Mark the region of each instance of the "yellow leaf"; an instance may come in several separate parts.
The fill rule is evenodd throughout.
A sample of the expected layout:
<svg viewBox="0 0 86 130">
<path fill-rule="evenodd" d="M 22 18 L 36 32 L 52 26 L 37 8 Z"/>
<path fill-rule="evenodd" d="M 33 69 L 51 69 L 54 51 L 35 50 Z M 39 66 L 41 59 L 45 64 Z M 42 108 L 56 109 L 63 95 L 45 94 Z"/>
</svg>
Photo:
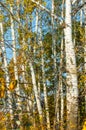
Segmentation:
<svg viewBox="0 0 86 130">
<path fill-rule="evenodd" d="M 12 91 L 17 87 L 17 80 L 14 80 L 13 82 L 12 80 L 9 86 L 9 90 Z"/>
<path fill-rule="evenodd" d="M 1 23 L 3 19 L 3 15 L 0 15 L 0 21 Z"/>
<path fill-rule="evenodd" d="M 3 83 L 5 82 L 4 78 L 0 78 L 0 82 Z"/>
<path fill-rule="evenodd" d="M 5 95 L 5 91 L 0 91 L 0 98 L 4 98 Z"/>
<path fill-rule="evenodd" d="M 86 130 L 86 122 L 85 120 L 83 127 L 83 129 L 81 130 Z"/>
<path fill-rule="evenodd" d="M 2 83 L 1 90 L 2 91 L 6 90 L 5 89 L 4 83 L 3 85 Z"/>
</svg>

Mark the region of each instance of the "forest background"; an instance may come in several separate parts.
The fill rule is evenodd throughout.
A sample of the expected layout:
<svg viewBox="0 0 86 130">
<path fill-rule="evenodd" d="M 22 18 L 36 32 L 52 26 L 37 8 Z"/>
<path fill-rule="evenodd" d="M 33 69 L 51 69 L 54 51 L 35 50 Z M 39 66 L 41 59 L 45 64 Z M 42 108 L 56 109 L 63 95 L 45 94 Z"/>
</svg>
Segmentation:
<svg viewBox="0 0 86 130">
<path fill-rule="evenodd" d="M 0 0 L 0 129 L 3 130 L 86 130 L 86 116 L 85 118 L 86 110 L 86 0 Z"/>
</svg>

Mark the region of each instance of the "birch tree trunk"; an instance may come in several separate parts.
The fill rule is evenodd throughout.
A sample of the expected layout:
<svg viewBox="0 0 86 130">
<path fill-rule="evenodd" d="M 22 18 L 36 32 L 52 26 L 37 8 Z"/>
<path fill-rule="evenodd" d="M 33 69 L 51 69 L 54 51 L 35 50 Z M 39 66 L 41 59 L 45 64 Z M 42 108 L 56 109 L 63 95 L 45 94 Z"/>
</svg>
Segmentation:
<svg viewBox="0 0 86 130">
<path fill-rule="evenodd" d="M 62 78 L 62 74 L 63 60 L 63 40 L 62 38 L 61 46 L 61 50 L 60 63 L 60 67 L 59 72 L 60 70 L 59 75 L 59 87 L 61 90 L 60 89 L 60 94 L 61 98 L 60 96 L 61 102 L 61 113 L 60 114 L 61 118 L 60 123 L 61 121 L 61 125 L 60 126 L 61 130 L 65 129 L 63 128 L 64 122 L 64 102 L 63 91 L 63 87 Z"/>
<path fill-rule="evenodd" d="M 83 10 L 81 8 L 80 13 L 80 24 L 82 27 L 82 23 L 83 15 Z M 83 0 L 81 0 L 81 4 L 83 4 Z"/>
<path fill-rule="evenodd" d="M 60 120 L 61 123 L 60 128 L 62 129 L 60 130 L 64 130 L 64 98 L 63 93 L 64 95 L 63 90 L 62 74 L 63 60 L 64 56 L 63 51 L 65 50 L 63 49 L 64 43 L 64 31 L 63 29 L 62 36 L 61 45 L 61 49 L 60 62 L 60 67 L 59 72 L 60 70 L 59 74 L 60 72 L 59 77 L 59 86 L 61 89 L 61 116 L 60 114 L 61 118 L 61 122 Z M 65 1 L 63 0 L 62 3 L 62 18 L 64 18 L 64 5 Z"/>
<path fill-rule="evenodd" d="M 52 16 L 54 13 L 54 0 L 52 0 L 52 4 L 51 17 L 52 31 L 52 50 L 54 63 L 54 88 L 58 87 L 57 86 L 57 72 L 56 74 L 57 70 L 56 59 L 56 43 L 55 34 L 54 30 L 55 32 L 54 21 L 54 17 Z"/>
<path fill-rule="evenodd" d="M 44 55 L 43 57 L 44 53 L 44 50 L 42 40 L 42 17 L 40 17 L 40 24 L 38 29 L 36 30 L 39 30 L 39 36 L 38 37 L 39 43 L 41 46 L 41 51 L 42 55 L 41 58 L 42 72 L 43 85 L 44 95 L 44 102 L 45 106 L 46 118 L 47 130 L 50 130 L 50 123 L 49 112 L 48 101 L 47 96 L 47 92 L 46 83 L 44 82 L 46 82 L 45 78 L 45 74 L 44 61 Z M 36 20 L 37 18 L 36 25 L 37 23 L 36 27 L 37 29 L 38 25 L 37 27 L 39 18 L 38 16 L 38 12 L 36 16 L 37 17 Z"/>
<path fill-rule="evenodd" d="M 32 79 L 33 89 L 36 100 L 38 112 L 39 114 L 39 119 L 42 126 L 43 126 L 43 113 L 41 104 L 39 90 L 38 89 L 39 85 L 38 88 L 36 82 L 35 72 L 33 66 L 33 61 L 30 60 L 29 63 L 31 73 Z M 35 30 L 36 34 L 38 31 L 38 8 L 36 11 L 36 24 L 35 27 L 36 25 Z M 35 55 L 35 45 L 34 47 L 34 57 Z M 36 41 L 38 39 L 38 35 L 37 34 L 37 38 Z M 40 128 L 43 129 L 43 127 Z"/>
<path fill-rule="evenodd" d="M 5 73 L 6 87 L 8 88 L 10 80 L 8 70 L 8 66 L 6 54 L 6 50 L 4 42 L 4 37 L 3 39 L 4 34 L 3 29 L 3 25 L 0 21 L 0 25 L 1 39 L 1 47 L 3 55 L 3 61 L 4 59 L 3 64 L 3 69 Z M 10 123 L 13 119 L 13 112 L 12 108 L 13 110 L 12 105 L 12 97 L 10 91 L 7 90 L 6 95 L 5 95 L 7 98 L 7 102 L 5 102 L 5 106 L 8 111 L 9 111 L 11 120 L 10 119 Z M 8 127 L 8 122 L 9 124 L 8 119 L 6 119 L 7 122 L 6 123 Z M 11 126 L 13 129 L 13 125 L 11 122 Z"/>
<path fill-rule="evenodd" d="M 85 41 L 84 46 L 85 44 L 84 49 L 84 65 L 85 75 L 86 73 L 86 0 L 84 0 L 85 6 L 84 4 L 84 8 L 85 20 L 84 18 L 85 24 Z M 85 114 L 86 112 L 86 92 L 85 94 Z M 86 80 L 84 84 L 85 86 L 85 91 L 86 89 Z"/>
<path fill-rule="evenodd" d="M 16 49 L 16 44 L 15 37 L 14 26 L 14 22 L 12 17 L 10 17 L 11 23 L 11 29 L 12 39 L 13 51 L 13 55 L 14 69 L 14 76 L 16 81 L 17 79 L 17 86 L 15 90 L 17 95 L 19 95 L 20 95 L 19 81 L 18 77 L 18 73 L 17 62 Z M 19 97 L 17 96 L 16 97 L 16 102 L 17 110 L 19 110 L 20 111 L 19 116 L 19 122 L 18 120 L 19 124 L 18 122 L 19 127 L 21 127 L 20 123 L 21 121 L 21 101 Z M 10 6 L 10 10 L 12 13 L 13 15 L 13 10 L 11 4 Z"/>
<path fill-rule="evenodd" d="M 37 8 L 36 10 L 36 20 L 35 27 L 36 37 L 36 41 L 38 44 L 38 34 L 37 36 L 38 32 L 38 20 L 39 16 L 38 18 L 39 13 Z M 40 83 L 40 75 L 38 75 L 38 88 L 39 98 L 41 96 L 41 92 Z M 35 55 L 35 51 L 36 53 L 35 45 L 34 47 L 34 57 Z"/>
<path fill-rule="evenodd" d="M 57 70 L 56 57 L 56 44 L 55 35 L 54 30 L 55 32 L 54 21 L 54 16 L 53 18 L 54 12 L 54 7 L 55 9 L 54 4 L 54 0 L 52 0 L 52 4 L 51 17 L 52 31 L 52 49 L 53 57 L 53 61 L 54 65 L 53 63 L 54 67 L 54 84 L 55 94 L 54 92 L 55 96 L 54 98 L 55 102 L 55 114 L 54 125 L 54 129 L 59 129 L 59 116 L 60 118 L 59 111 L 59 106 L 60 92 L 59 94 L 60 90 L 59 92 L 59 87 L 56 86 L 58 86 L 57 83 Z"/>
<path fill-rule="evenodd" d="M 37 85 L 36 86 L 36 81 L 35 74 L 32 61 L 30 59 L 29 64 L 31 73 L 32 79 L 33 88 L 35 97 L 36 99 L 37 107 L 39 115 L 39 119 L 42 126 L 43 124 L 43 116 L 41 104 L 40 99 L 38 92 Z"/>
<path fill-rule="evenodd" d="M 48 103 L 47 94 L 46 84 L 45 81 L 46 83 L 45 77 L 44 64 L 44 59 L 42 55 L 42 72 L 43 82 L 44 94 L 44 98 L 45 108 L 46 114 L 47 126 L 47 130 L 50 130 L 50 124 L 49 111 Z"/>
<path fill-rule="evenodd" d="M 47 126 L 47 130 L 50 130 L 50 123 L 49 112 L 48 101 L 47 96 L 47 92 L 46 83 L 45 76 L 44 63 L 44 56 L 43 58 L 44 51 L 42 43 L 42 40 L 40 40 L 40 43 L 42 47 L 41 49 L 42 51 L 42 58 L 41 56 L 42 64 L 42 76 L 43 82 L 44 94 L 44 98 L 45 108 L 46 116 Z M 40 33 L 41 35 L 41 32 Z"/>
<path fill-rule="evenodd" d="M 67 89 L 67 97 L 66 95 L 67 101 L 67 130 L 77 130 L 78 128 L 77 129 L 78 119 L 77 121 L 78 117 L 78 93 L 77 80 L 76 61 L 74 49 L 74 45 L 72 41 L 72 29 L 71 14 L 71 2 L 70 0 L 66 0 L 66 6 L 65 21 L 66 27 L 64 32 L 65 34 L 65 45 L 66 61 L 66 70 L 67 74 L 66 78 L 67 86 L 66 85 Z"/>
<path fill-rule="evenodd" d="M 26 72 L 27 74 L 26 70 L 26 66 L 24 62 L 26 59 L 25 50 L 24 49 L 27 45 L 27 43 L 25 41 L 24 35 L 23 37 L 22 40 L 23 38 L 22 45 L 20 45 L 20 46 L 22 50 L 22 55 L 21 53 L 22 57 L 22 66 L 21 64 L 22 72 L 22 82 L 24 85 L 24 89 L 27 89 L 28 85 L 25 83 L 27 83 L 26 76 Z M 31 100 L 26 99 L 28 100 L 26 100 L 27 104 L 27 107 L 26 108 L 28 112 L 28 115 L 30 115 L 30 112 L 32 108 L 32 104 Z M 19 9 L 20 1 L 18 0 L 16 1 L 17 3 L 18 13 L 20 9 L 20 7 Z M 19 23 L 20 21 L 21 23 L 19 13 L 17 15 Z M 25 95 L 22 91 L 23 96 L 25 96 Z M 29 96 L 29 99 L 31 99 L 31 96 Z M 28 22 L 28 19 L 27 20 Z M 27 24 L 28 24 L 28 23 L 27 22 Z M 24 109 L 25 109 L 25 108 L 24 107 Z"/>
</svg>

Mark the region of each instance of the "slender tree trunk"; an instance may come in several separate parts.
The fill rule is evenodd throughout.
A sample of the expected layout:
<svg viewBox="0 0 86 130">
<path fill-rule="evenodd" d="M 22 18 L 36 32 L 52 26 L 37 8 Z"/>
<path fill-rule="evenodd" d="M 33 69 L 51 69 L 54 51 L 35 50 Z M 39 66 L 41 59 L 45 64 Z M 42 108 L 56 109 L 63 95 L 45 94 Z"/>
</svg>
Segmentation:
<svg viewBox="0 0 86 130">
<path fill-rule="evenodd" d="M 53 18 L 52 14 L 54 14 L 54 0 L 52 0 L 52 8 L 51 13 L 51 17 L 52 31 L 52 50 L 54 63 L 54 88 L 58 87 L 57 86 L 57 72 L 56 74 L 57 70 L 56 59 L 56 43 L 55 34 L 54 30 L 55 32 L 54 21 L 54 16 Z"/>
<path fill-rule="evenodd" d="M 59 75 L 59 86 L 61 89 L 60 93 L 61 97 L 60 96 L 61 100 L 61 112 L 60 117 L 61 115 L 61 121 L 60 119 L 61 125 L 60 126 L 61 130 L 65 129 L 63 128 L 64 122 L 64 102 L 63 91 L 63 87 L 62 78 L 62 74 L 63 60 L 63 40 L 62 38 L 61 46 L 61 50 L 60 63 L 60 67 L 59 72 L 60 70 Z"/>
<path fill-rule="evenodd" d="M 60 70 L 59 74 L 60 72 L 59 77 L 59 85 L 61 89 L 61 116 L 60 114 L 61 118 L 60 123 L 61 121 L 60 129 L 63 130 L 64 130 L 64 98 L 63 93 L 64 95 L 63 90 L 62 74 L 63 60 L 64 57 L 63 50 L 64 52 L 63 48 L 64 44 L 63 46 L 64 42 L 64 31 L 63 29 L 62 36 L 61 45 L 61 49 L 60 62 L 60 67 L 59 72 Z M 65 1 L 63 0 L 62 3 L 62 18 L 64 18 L 64 5 Z"/>
<path fill-rule="evenodd" d="M 22 46 L 21 44 L 22 54 L 21 53 L 22 57 L 22 66 L 21 64 L 22 72 L 22 81 L 24 84 L 24 88 L 27 89 L 28 85 L 25 83 L 27 83 L 26 76 L 26 72 L 27 74 L 26 70 L 26 66 L 24 62 L 26 60 L 26 56 L 24 50 L 25 52 L 24 47 L 27 46 L 27 42 L 26 44 L 25 39 L 23 36 Z M 32 101 L 27 99 L 26 101 L 27 103 L 27 107 L 26 108 L 28 112 L 28 115 L 32 114 L 30 113 L 32 108 Z M 20 1 L 21 0 L 17 0 L 18 10 L 19 13 L 20 7 L 19 9 Z M 18 20 L 20 23 L 20 17 L 18 13 Z M 31 99 L 31 95 L 29 95 L 29 99 Z M 24 92 L 23 95 L 25 96 Z M 28 27 L 28 22 L 27 24 Z M 26 20 L 28 21 L 28 19 Z"/>
<path fill-rule="evenodd" d="M 47 126 L 47 130 L 50 130 L 50 124 L 49 111 L 48 103 L 47 94 L 47 90 L 46 85 L 45 81 L 46 83 L 45 77 L 44 64 L 44 59 L 42 54 L 42 74 L 43 80 L 44 94 L 44 100 L 46 113 Z M 43 51 L 43 48 L 42 49 Z"/>
<path fill-rule="evenodd" d="M 80 15 L 80 24 L 82 27 L 82 23 L 83 15 L 83 10 L 81 8 Z M 83 0 L 81 0 L 81 4 L 83 4 Z"/>
<path fill-rule="evenodd" d="M 44 88 L 44 103 L 45 103 L 45 111 L 46 111 L 47 130 L 50 130 L 50 118 L 49 118 L 49 107 L 48 107 L 48 99 L 47 99 L 47 88 L 46 88 L 46 80 L 45 79 L 44 57 L 43 54 L 44 54 L 44 48 L 43 48 L 43 43 L 42 43 L 42 31 L 40 26 L 40 40 L 39 41 L 40 41 L 40 44 L 41 44 L 42 48 L 41 48 L 41 51 L 42 51 L 42 57 L 41 57 L 41 60 L 42 60 L 42 77 L 43 77 L 43 88 Z M 41 26 L 41 25 L 40 25 Z"/>
<path fill-rule="evenodd" d="M 74 45 L 72 41 L 72 29 L 71 14 L 71 2 L 70 0 L 66 0 L 66 6 L 65 21 L 66 27 L 64 33 L 65 31 L 65 45 L 66 61 L 66 70 L 67 74 L 66 78 L 67 86 L 66 85 L 67 89 L 67 97 L 66 95 L 67 99 L 67 130 L 77 130 L 78 128 L 77 129 L 78 119 L 77 121 L 78 117 L 78 93 L 77 80 L 76 61 L 74 49 Z"/>
<path fill-rule="evenodd" d="M 38 74 L 38 90 L 39 98 L 41 95 L 41 87 L 40 80 L 40 76 Z"/>
<path fill-rule="evenodd" d="M 60 119 L 59 110 L 59 106 L 60 94 L 59 85 L 57 88 L 57 70 L 56 57 L 56 43 L 55 34 L 54 30 L 55 32 L 54 21 L 54 16 L 53 18 L 54 11 L 54 7 L 55 9 L 54 4 L 54 0 L 52 0 L 52 4 L 51 17 L 52 31 L 52 50 L 54 62 L 54 82 L 55 96 L 54 98 L 55 102 L 55 114 L 54 125 L 54 129 L 59 129 L 59 117 Z"/>
<path fill-rule="evenodd" d="M 3 35 L 4 37 L 3 29 L 3 25 L 0 21 L 0 25 L 1 39 L 1 45 L 3 56 L 3 61 L 4 59 L 3 63 L 3 67 L 5 74 L 6 85 L 7 89 L 8 89 L 10 78 L 9 79 L 8 66 L 6 54 L 6 50 L 4 42 L 4 40 Z M 13 112 L 12 108 L 13 110 L 12 105 L 12 97 L 10 91 L 7 90 L 5 97 L 6 96 L 7 97 L 7 101 L 5 102 L 5 106 L 7 110 L 8 108 L 10 115 L 10 120 L 11 118 L 10 123 L 13 119 Z M 5 120 L 7 120 L 6 125 L 7 123 L 7 128 L 8 126 L 8 122 L 9 124 L 8 119 Z M 13 125 L 11 122 L 11 126 L 13 129 Z"/>
<path fill-rule="evenodd" d="M 60 117 L 59 112 L 59 107 L 60 95 L 60 88 L 58 86 L 58 89 L 56 91 L 56 100 L 55 104 L 56 102 L 55 107 L 55 113 L 54 126 L 54 130 L 58 130 L 57 129 L 59 130 L 60 126 L 60 119 L 59 121 Z"/>
<path fill-rule="evenodd" d="M 44 55 L 43 54 L 44 54 L 44 48 L 43 48 L 43 43 L 42 43 L 42 17 L 40 17 L 40 24 L 38 29 L 39 29 L 39 36 L 38 35 L 39 43 L 41 45 L 41 53 L 42 53 L 42 57 L 41 57 L 41 64 L 42 64 L 42 79 L 43 79 L 43 89 L 44 89 L 44 104 L 45 104 L 46 120 L 47 121 L 47 130 L 50 130 L 50 118 L 49 118 L 49 107 L 48 107 L 48 99 L 47 99 L 47 88 L 46 88 L 46 83 L 45 84 L 46 80 L 45 80 Z M 39 17 L 37 16 L 37 21 L 38 21 Z M 37 25 L 39 24 L 36 21 Z M 38 14 L 37 14 L 38 15 Z"/>
<path fill-rule="evenodd" d="M 36 86 L 36 81 L 35 74 L 32 61 L 29 61 L 30 71 L 31 71 L 32 81 L 34 93 L 36 100 L 38 111 L 39 115 L 40 123 L 43 124 L 43 116 L 41 104 L 40 99 L 38 92 L 37 85 Z"/>
<path fill-rule="evenodd" d="M 15 90 L 17 95 L 20 95 L 19 80 L 18 77 L 18 73 L 17 62 L 16 49 L 16 44 L 15 37 L 14 26 L 14 22 L 12 17 L 10 17 L 11 23 L 11 29 L 12 37 L 13 51 L 13 55 L 14 69 L 14 76 L 16 81 L 17 79 L 17 86 Z M 21 111 L 21 102 L 20 98 L 17 96 L 16 98 L 16 102 L 17 110 Z M 19 114 L 19 122 L 22 122 L 21 121 L 21 112 Z M 13 15 L 13 10 L 11 6 L 10 5 L 10 10 L 12 13 Z M 19 123 L 19 127 L 21 127 L 20 123 Z"/>
<path fill-rule="evenodd" d="M 84 4 L 84 8 L 85 20 L 84 18 L 85 24 L 85 41 L 84 46 L 85 44 L 84 49 L 84 69 L 86 74 L 86 0 L 84 0 L 85 6 Z M 85 95 L 85 114 L 86 112 L 86 93 Z M 85 85 L 85 91 L 86 89 L 86 82 L 85 80 L 84 87 Z"/>
</svg>

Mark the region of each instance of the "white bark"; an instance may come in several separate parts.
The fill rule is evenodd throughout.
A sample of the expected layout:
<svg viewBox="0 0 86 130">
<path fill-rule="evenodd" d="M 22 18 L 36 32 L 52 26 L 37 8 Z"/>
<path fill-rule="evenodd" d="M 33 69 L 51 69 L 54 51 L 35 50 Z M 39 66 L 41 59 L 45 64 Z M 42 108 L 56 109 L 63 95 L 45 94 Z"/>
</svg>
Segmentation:
<svg viewBox="0 0 86 130">
<path fill-rule="evenodd" d="M 59 95 L 60 97 L 59 92 L 59 86 L 57 89 L 57 70 L 56 57 L 56 43 L 54 29 L 55 29 L 54 26 L 54 16 L 53 18 L 54 11 L 54 7 L 55 9 L 54 4 L 54 0 L 52 0 L 52 4 L 51 17 L 52 31 L 52 50 L 53 58 L 54 72 L 54 88 L 56 92 L 55 93 L 55 98 L 54 96 L 55 100 L 55 117 L 54 126 L 55 124 L 54 128 L 55 126 L 57 130 L 59 126 L 59 98 L 60 100 Z"/>
<path fill-rule="evenodd" d="M 38 74 L 38 90 L 39 98 L 41 95 L 41 87 L 40 80 L 40 76 Z"/>
<path fill-rule="evenodd" d="M 55 130 L 59 129 L 60 125 L 60 121 L 59 118 L 60 120 L 59 110 L 59 106 L 60 94 L 60 89 L 58 85 L 58 88 L 56 90 L 56 95 L 55 108 L 55 113 L 54 126 L 54 130 Z"/>
<path fill-rule="evenodd" d="M 14 74 L 15 80 L 19 81 L 18 80 L 18 73 L 17 62 L 16 49 L 16 44 L 15 37 L 14 26 L 14 22 L 11 16 L 10 20 L 11 18 L 11 27 L 12 39 L 13 51 L 13 55 L 14 69 Z M 19 84 L 18 82 L 16 89 L 16 92 L 19 96 L 20 94 Z M 18 107 L 21 111 L 20 104 L 19 105 L 20 101 L 20 100 L 21 99 L 17 98 L 18 103 Z M 12 7 L 10 5 L 10 9 L 13 14 L 13 12 Z"/>
<path fill-rule="evenodd" d="M 77 80 L 76 62 L 75 56 L 74 47 L 72 40 L 72 30 L 71 15 L 71 2 L 70 0 L 66 0 L 66 8 L 65 19 L 66 27 L 64 33 L 65 31 L 65 44 L 66 60 L 66 68 L 67 74 L 66 78 L 67 86 L 67 130 L 77 130 L 77 122 L 78 106 L 78 95 Z"/>
<path fill-rule="evenodd" d="M 82 27 L 82 23 L 83 15 L 83 10 L 81 8 L 80 13 L 80 24 Z M 83 4 L 83 0 L 81 0 L 81 6 Z"/>
<path fill-rule="evenodd" d="M 55 29 L 54 26 L 54 17 L 51 17 L 52 31 L 52 50 L 53 58 L 54 72 L 54 89 L 56 89 L 57 85 L 57 71 L 56 58 L 56 42 L 54 30 Z M 51 14 L 54 14 L 54 0 L 52 0 L 52 10 Z"/>
<path fill-rule="evenodd" d="M 18 80 L 18 74 L 17 63 L 16 50 L 16 43 L 15 39 L 14 26 L 14 22 L 11 16 L 10 20 L 11 18 L 11 29 L 12 37 L 13 51 L 13 55 L 14 67 L 14 71 L 15 79 Z M 12 7 L 10 7 L 11 12 L 13 12 L 12 9 Z M 19 90 L 19 87 L 16 88 Z M 18 92 L 19 92 L 19 91 L 18 90 Z"/>
<path fill-rule="evenodd" d="M 53 18 L 58 20 L 58 17 L 54 14 L 55 13 L 51 14 L 51 11 L 45 7 L 46 6 L 41 5 L 39 1 L 31 0 L 31 1 L 37 5 L 41 10 L 44 10 L 53 17 L 55 17 Z"/>
<path fill-rule="evenodd" d="M 43 82 L 44 96 L 45 110 L 46 114 L 47 128 L 47 130 L 50 130 L 50 123 L 49 112 L 48 101 L 47 96 L 47 92 L 46 83 L 44 82 L 46 82 L 45 78 L 45 74 L 44 61 L 44 56 L 43 58 L 44 50 L 42 40 L 42 22 L 40 17 L 40 24 L 38 30 L 39 28 L 39 33 L 38 40 L 39 38 L 39 43 L 41 46 L 41 51 L 42 55 L 41 59 L 42 69 L 42 78 Z M 37 25 L 39 24 L 37 23 L 38 21 L 39 18 L 37 13 L 36 18 L 37 16 L 37 22 L 36 21 Z"/>
<path fill-rule="evenodd" d="M 6 86 L 8 89 L 10 79 L 9 76 L 8 70 L 8 66 L 6 54 L 6 50 L 4 42 L 4 37 L 3 39 L 4 34 L 3 29 L 3 25 L 0 21 L 0 25 L 1 39 L 1 47 L 3 55 L 3 61 L 4 59 L 3 64 L 3 69 L 5 73 Z M 5 102 L 6 104 L 5 103 L 6 108 L 9 112 L 11 117 L 11 121 L 13 119 L 13 115 L 12 104 L 12 97 L 10 91 L 7 90 L 7 102 Z M 13 124 L 11 124 L 12 126 L 13 128 Z M 6 93 L 5 92 L 5 94 L 6 94 Z"/>
<path fill-rule="evenodd" d="M 35 74 L 33 66 L 32 61 L 29 61 L 30 71 L 31 71 L 32 81 L 34 93 L 36 100 L 38 110 L 40 121 L 42 124 L 43 122 L 43 118 L 42 115 L 43 117 L 42 113 L 42 109 L 40 99 L 37 88 L 36 81 Z"/>
<path fill-rule="evenodd" d="M 26 78 L 26 66 L 24 62 L 25 60 L 25 56 L 26 58 L 25 53 L 23 49 L 26 45 L 24 37 L 23 38 L 23 44 L 21 46 L 22 52 L 21 56 L 22 54 L 22 66 L 21 64 L 22 72 L 22 81 L 24 84 L 24 89 L 27 89 L 28 85 L 26 84 L 27 82 L 25 76 Z M 29 102 L 27 98 L 26 103 L 27 101 L 27 107 L 26 108 L 28 112 L 28 115 L 30 115 L 30 111 L 32 108 L 32 103 L 29 99 Z M 21 1 L 17 0 L 17 6 L 19 12 L 19 8 L 20 2 Z M 18 13 L 17 16 L 18 14 L 17 18 L 18 16 L 18 20 L 20 23 L 20 18 Z M 25 94 L 23 92 L 22 94 L 25 96 Z M 28 97 L 31 98 L 31 96 Z"/>
<path fill-rule="evenodd" d="M 64 52 L 63 47 L 64 41 L 63 34 L 64 36 L 64 31 L 63 29 L 62 37 L 61 46 L 61 50 L 60 63 L 60 68 L 59 72 L 60 70 L 59 74 L 60 72 L 59 77 L 59 86 L 61 89 L 61 127 L 60 125 L 61 130 L 64 130 L 64 126 L 63 128 L 64 122 L 64 98 L 63 93 L 64 95 L 63 91 L 63 87 L 62 78 L 62 74 L 63 60 L 64 57 L 63 50 Z M 62 19 L 64 16 L 64 0 L 62 2 Z"/>
<path fill-rule="evenodd" d="M 85 44 L 84 49 L 84 69 L 86 74 L 86 4 L 84 6 L 84 11 L 85 17 L 84 22 L 85 20 L 85 41 L 84 46 Z M 85 113 L 86 111 L 86 92 L 85 94 Z M 86 89 L 86 80 L 84 86 L 85 84 L 85 91 Z M 86 0 L 84 0 L 85 4 L 86 2 Z"/>
<path fill-rule="evenodd" d="M 56 62 L 56 43 L 54 29 L 55 29 L 54 26 L 54 17 L 51 17 L 52 30 L 52 50 L 54 61 L 54 69 L 55 79 L 55 83 L 54 81 L 55 86 L 53 87 L 56 87 L 56 80 L 57 74 L 56 73 L 57 69 L 56 65 L 57 67 Z M 52 0 L 52 11 L 51 16 L 54 14 L 54 0 Z"/>
<path fill-rule="evenodd" d="M 72 4 L 75 4 L 77 1 L 78 0 L 72 0 Z"/>
<path fill-rule="evenodd" d="M 60 63 L 60 68 L 59 72 L 60 70 L 59 75 L 59 88 L 61 88 L 61 93 L 60 91 L 61 97 L 61 127 L 60 125 L 61 129 L 61 130 L 65 129 L 63 128 L 64 118 L 64 114 L 63 116 L 64 112 L 64 103 L 63 90 L 62 77 L 62 73 L 61 69 L 62 71 L 63 61 L 63 40 L 62 38 L 61 46 L 61 50 Z"/>
<path fill-rule="evenodd" d="M 21 82 L 25 85 L 23 86 L 26 91 L 28 89 L 29 85 L 27 84 L 28 81 L 27 80 L 26 77 L 27 75 L 26 74 L 28 73 L 26 72 L 26 65 L 24 62 L 26 60 L 26 55 L 25 52 L 26 50 L 24 50 L 24 47 L 27 46 L 27 43 L 25 42 L 25 38 L 23 34 L 23 41 L 22 41 L 22 45 L 20 44 L 20 48 L 22 49 L 22 54 L 21 55 L 22 56 L 22 64 L 21 64 L 21 69 L 22 69 L 21 77 L 22 76 Z M 24 100 L 24 102 L 26 102 L 26 107 L 24 107 L 24 109 L 22 109 L 22 112 L 24 110 L 25 111 L 26 110 L 30 120 L 30 117 L 31 117 L 31 112 L 32 112 L 32 109 L 35 109 L 33 108 L 33 102 L 32 102 L 32 99 L 31 99 L 32 97 L 31 98 L 32 94 L 30 92 L 28 96 L 28 99 Z M 18 13 L 19 13 L 19 11 L 20 9 L 19 9 L 20 1 L 19 0 L 16 1 L 17 2 L 17 9 L 18 9 Z M 20 17 L 19 14 L 17 14 L 17 17 L 20 24 L 19 24 L 19 27 L 20 27 L 21 23 L 20 22 L 22 21 L 20 21 Z M 22 95 L 25 96 L 25 93 L 23 91 L 21 92 Z M 28 21 L 28 19 L 26 21 Z M 21 105 L 23 104 L 21 103 Z M 28 100 L 28 99 L 30 99 Z M 27 23 L 28 24 L 28 23 Z M 27 25 L 28 26 L 28 25 Z M 29 90 L 28 90 L 29 91 Z M 27 95 L 26 95 L 27 96 Z"/>
<path fill-rule="evenodd" d="M 11 23 L 11 31 L 12 37 L 12 41 L 13 49 L 12 47 L 13 51 L 13 56 L 14 70 L 14 77 L 16 81 L 17 79 L 17 87 L 15 89 L 17 95 L 19 95 L 20 95 L 19 81 L 18 77 L 18 73 L 17 62 L 16 49 L 16 44 L 15 37 L 14 26 L 14 22 L 12 17 L 10 17 Z M 16 100 L 16 104 L 17 110 L 21 110 L 20 111 L 22 110 L 21 105 L 21 101 L 19 97 L 17 96 L 16 95 L 16 99 L 14 100 Z M 19 125 L 18 125 L 21 129 L 21 111 L 18 116 L 19 116 Z M 11 6 L 10 5 L 10 10 L 13 14 L 13 10 Z M 16 122 L 17 122 L 17 121 L 16 120 Z"/>
<path fill-rule="evenodd" d="M 50 130 L 50 124 L 49 111 L 48 103 L 47 94 L 46 84 L 45 81 L 46 83 L 45 77 L 44 64 L 44 59 L 42 55 L 42 74 L 43 80 L 44 94 L 44 100 L 46 113 L 47 126 L 47 130 Z"/>
<path fill-rule="evenodd" d="M 35 29 L 36 35 L 38 31 L 38 9 L 36 9 L 36 20 Z"/>
</svg>

